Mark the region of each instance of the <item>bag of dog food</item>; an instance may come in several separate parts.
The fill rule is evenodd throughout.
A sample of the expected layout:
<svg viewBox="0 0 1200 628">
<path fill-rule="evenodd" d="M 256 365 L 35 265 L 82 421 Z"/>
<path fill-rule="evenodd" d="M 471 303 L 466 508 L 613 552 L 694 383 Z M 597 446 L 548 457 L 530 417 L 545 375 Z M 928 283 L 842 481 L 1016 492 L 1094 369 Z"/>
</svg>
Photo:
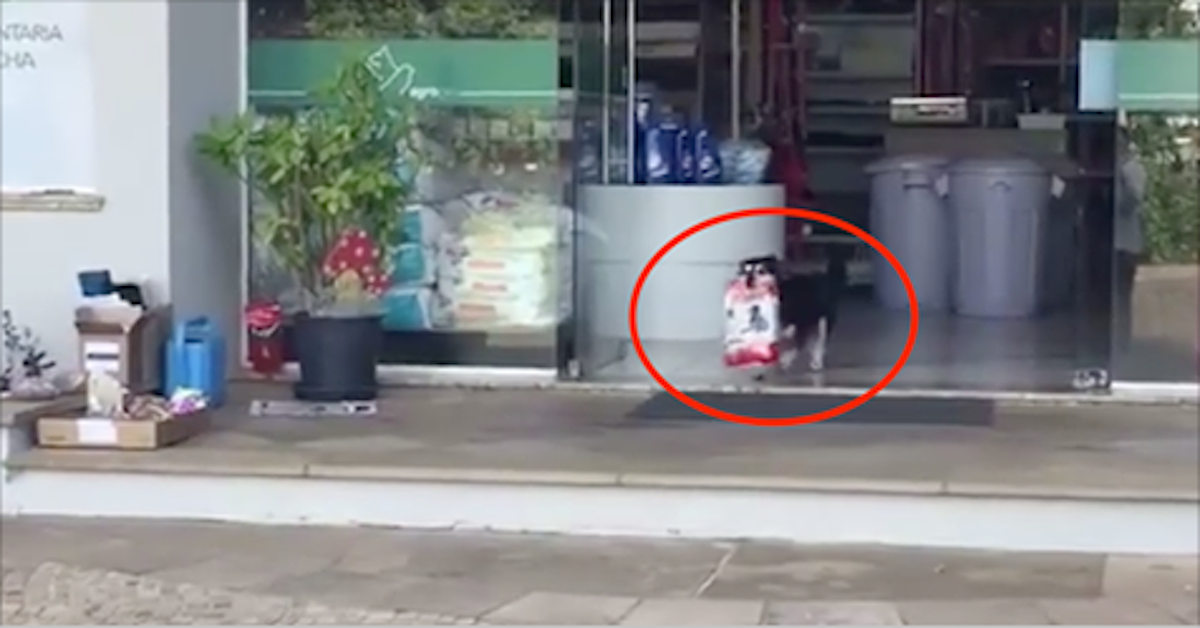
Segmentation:
<svg viewBox="0 0 1200 628">
<path fill-rule="evenodd" d="M 726 317 L 724 359 L 726 366 L 736 368 L 761 367 L 773 365 L 779 361 L 780 328 L 779 312 L 780 302 L 777 283 L 774 276 L 757 268 L 743 270 L 729 285 L 725 294 L 725 311 Z"/>
</svg>

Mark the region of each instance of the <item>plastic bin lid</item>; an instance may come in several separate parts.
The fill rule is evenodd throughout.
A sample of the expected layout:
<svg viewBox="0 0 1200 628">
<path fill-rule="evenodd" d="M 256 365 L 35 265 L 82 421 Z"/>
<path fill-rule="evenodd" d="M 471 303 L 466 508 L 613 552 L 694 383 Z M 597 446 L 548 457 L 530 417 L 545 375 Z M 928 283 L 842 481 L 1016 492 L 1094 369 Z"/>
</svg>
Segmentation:
<svg viewBox="0 0 1200 628">
<path fill-rule="evenodd" d="M 994 158 L 992 159 L 970 159 L 957 162 L 951 169 L 953 173 L 1012 175 L 1046 175 L 1050 172 L 1044 167 L 1032 160 L 1024 158 Z"/>
<path fill-rule="evenodd" d="M 866 174 L 871 175 L 906 170 L 943 170 L 950 166 L 951 162 L 950 158 L 934 155 L 906 154 L 902 155 L 890 156 L 870 163 L 865 169 Z"/>
</svg>

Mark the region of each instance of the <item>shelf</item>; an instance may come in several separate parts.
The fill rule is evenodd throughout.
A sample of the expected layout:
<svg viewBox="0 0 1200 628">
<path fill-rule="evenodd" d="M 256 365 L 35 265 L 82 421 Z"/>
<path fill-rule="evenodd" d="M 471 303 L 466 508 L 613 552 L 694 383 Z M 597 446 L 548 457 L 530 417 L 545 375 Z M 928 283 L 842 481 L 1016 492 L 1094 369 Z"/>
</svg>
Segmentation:
<svg viewBox="0 0 1200 628">
<path fill-rule="evenodd" d="M 843 105 L 825 104 L 808 104 L 807 111 L 810 116 L 847 117 L 890 117 L 890 109 L 889 105 L 859 104 L 847 104 Z"/>
<path fill-rule="evenodd" d="M 888 82 L 911 81 L 913 77 L 912 73 L 887 75 L 885 74 L 861 74 L 849 73 L 837 71 L 821 70 L 808 70 L 805 77 L 813 81 L 864 82 Z"/>
<path fill-rule="evenodd" d="M 1056 58 L 992 58 L 984 61 L 984 65 L 992 67 L 1010 67 L 1014 68 L 1025 67 L 1037 67 L 1056 68 L 1062 66 L 1071 66 L 1079 64 L 1076 59 L 1069 59 L 1063 60 Z"/>
<path fill-rule="evenodd" d="M 911 14 L 863 14 L 841 13 L 833 13 L 829 14 L 811 14 L 807 16 L 806 22 L 813 25 L 887 25 L 905 26 L 915 24 L 915 16 Z"/>
<path fill-rule="evenodd" d="M 871 156 L 880 154 L 886 151 L 884 146 L 845 146 L 813 145 L 809 144 L 804 147 L 804 152 L 809 155 L 820 156 Z"/>
</svg>

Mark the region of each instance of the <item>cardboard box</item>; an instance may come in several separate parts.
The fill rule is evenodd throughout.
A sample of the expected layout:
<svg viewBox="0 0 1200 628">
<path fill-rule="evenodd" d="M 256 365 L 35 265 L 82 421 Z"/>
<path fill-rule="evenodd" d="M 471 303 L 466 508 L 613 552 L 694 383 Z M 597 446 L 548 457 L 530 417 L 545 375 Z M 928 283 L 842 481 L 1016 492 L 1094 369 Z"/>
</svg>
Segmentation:
<svg viewBox="0 0 1200 628">
<path fill-rule="evenodd" d="M 136 307 L 85 307 L 76 308 L 75 325 L 78 333 L 82 367 L 85 372 L 99 370 L 115 374 L 120 382 L 133 393 L 157 392 L 162 387 L 164 346 L 169 333 L 172 317 L 169 305 L 144 310 Z"/>
<path fill-rule="evenodd" d="M 40 447 L 61 448 L 93 448 L 131 450 L 153 450 L 169 446 L 186 440 L 206 430 L 210 424 L 212 414 L 207 410 L 162 421 L 140 421 L 86 416 L 85 404 L 80 404 L 73 412 L 39 418 L 36 423 L 37 442 Z"/>
</svg>

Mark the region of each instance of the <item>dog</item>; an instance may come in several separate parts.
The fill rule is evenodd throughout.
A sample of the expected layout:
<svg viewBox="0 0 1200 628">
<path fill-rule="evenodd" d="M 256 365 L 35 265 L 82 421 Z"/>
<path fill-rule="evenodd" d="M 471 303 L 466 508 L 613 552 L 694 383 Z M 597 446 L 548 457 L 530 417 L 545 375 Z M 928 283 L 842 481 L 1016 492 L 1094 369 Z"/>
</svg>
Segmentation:
<svg viewBox="0 0 1200 628">
<path fill-rule="evenodd" d="M 779 367 L 780 372 L 787 372 L 799 357 L 801 349 L 807 353 L 809 370 L 821 373 L 825 367 L 828 342 L 837 321 L 839 301 L 847 285 L 847 256 L 834 251 L 824 268 L 802 271 L 793 271 L 774 255 L 745 259 L 740 262 L 740 272 L 751 277 L 767 274 L 774 275 L 780 298 L 779 310 L 781 345 Z M 758 379 L 765 377 L 762 373 Z"/>
</svg>

